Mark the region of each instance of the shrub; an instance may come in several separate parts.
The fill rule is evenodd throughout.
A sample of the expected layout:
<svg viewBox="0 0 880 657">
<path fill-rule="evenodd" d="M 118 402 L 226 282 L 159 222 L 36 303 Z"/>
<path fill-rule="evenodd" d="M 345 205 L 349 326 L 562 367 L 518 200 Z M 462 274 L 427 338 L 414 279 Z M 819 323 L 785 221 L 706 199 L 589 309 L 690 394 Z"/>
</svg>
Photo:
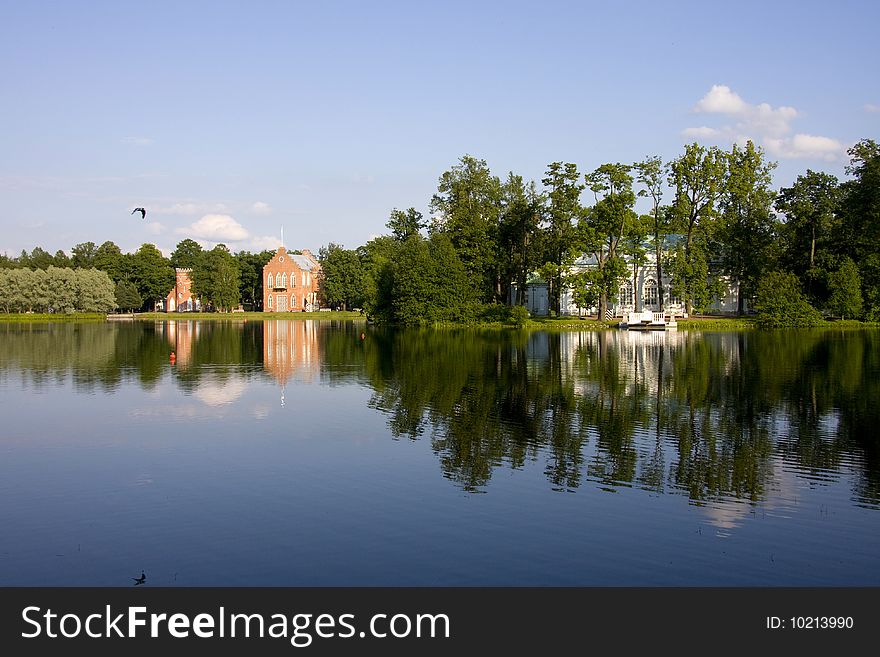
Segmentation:
<svg viewBox="0 0 880 657">
<path fill-rule="evenodd" d="M 485 322 L 508 322 L 511 317 L 511 308 L 502 304 L 492 303 L 484 306 L 480 314 L 480 319 Z"/>
<path fill-rule="evenodd" d="M 527 309 L 523 306 L 516 306 L 510 309 L 509 314 L 510 321 L 517 327 L 522 327 L 529 323 L 530 319 L 530 315 Z"/>
<path fill-rule="evenodd" d="M 794 327 L 806 328 L 820 326 L 825 322 L 818 310 L 811 306 L 802 292 L 795 274 L 779 272 L 772 272 L 763 277 L 758 286 L 756 308 L 759 312 L 758 323 L 765 328 Z"/>
<path fill-rule="evenodd" d="M 828 284 L 830 292 L 827 308 L 832 315 L 844 319 L 856 319 L 862 314 L 863 306 L 863 300 L 861 292 L 861 281 L 857 266 L 850 258 L 845 258 L 839 269 L 830 275 Z"/>
</svg>

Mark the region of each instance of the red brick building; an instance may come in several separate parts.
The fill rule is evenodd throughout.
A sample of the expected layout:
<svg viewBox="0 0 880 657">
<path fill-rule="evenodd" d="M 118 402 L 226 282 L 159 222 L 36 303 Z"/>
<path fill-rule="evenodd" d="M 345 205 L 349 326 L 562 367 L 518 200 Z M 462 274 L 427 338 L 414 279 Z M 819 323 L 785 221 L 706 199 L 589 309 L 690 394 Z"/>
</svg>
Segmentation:
<svg viewBox="0 0 880 657">
<path fill-rule="evenodd" d="M 317 260 L 308 249 L 304 249 L 301 255 L 288 253 L 282 245 L 273 258 L 263 267 L 263 312 L 307 311 L 318 310 L 317 296 L 318 292 L 320 266 Z"/>
<path fill-rule="evenodd" d="M 164 306 L 167 312 L 180 312 L 197 311 L 201 309 L 201 304 L 198 299 L 194 299 L 192 295 L 191 268 L 176 268 L 176 281 L 175 285 L 166 297 Z"/>
</svg>

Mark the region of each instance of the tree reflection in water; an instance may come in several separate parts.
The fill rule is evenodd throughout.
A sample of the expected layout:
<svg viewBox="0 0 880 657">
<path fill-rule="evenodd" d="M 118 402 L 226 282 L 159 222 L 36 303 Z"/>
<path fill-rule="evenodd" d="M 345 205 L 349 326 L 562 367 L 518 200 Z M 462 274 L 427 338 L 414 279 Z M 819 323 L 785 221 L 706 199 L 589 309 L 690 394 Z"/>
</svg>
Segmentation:
<svg viewBox="0 0 880 657">
<path fill-rule="evenodd" d="M 876 429 L 880 422 L 880 331 L 808 331 L 716 333 L 554 332 L 365 329 L 362 323 L 328 322 L 181 321 L 99 324 L 0 324 L 0 375 L 19 372 L 24 384 L 38 388 L 69 377 L 78 392 L 110 392 L 130 381 L 149 391 L 166 375 L 186 394 L 197 390 L 202 383 L 275 379 L 281 386 L 293 375 L 312 385 L 362 385 L 373 391 L 369 405 L 386 415 L 392 439 L 429 440 L 445 477 L 469 492 L 485 491 L 498 467 L 519 469 L 537 463 L 553 490 L 573 491 L 589 482 L 608 491 L 633 486 L 657 493 L 685 494 L 696 505 L 730 498 L 752 503 L 764 499 L 783 467 L 820 482 L 854 472 L 854 503 L 875 506 L 880 502 L 880 454 Z"/>
</svg>

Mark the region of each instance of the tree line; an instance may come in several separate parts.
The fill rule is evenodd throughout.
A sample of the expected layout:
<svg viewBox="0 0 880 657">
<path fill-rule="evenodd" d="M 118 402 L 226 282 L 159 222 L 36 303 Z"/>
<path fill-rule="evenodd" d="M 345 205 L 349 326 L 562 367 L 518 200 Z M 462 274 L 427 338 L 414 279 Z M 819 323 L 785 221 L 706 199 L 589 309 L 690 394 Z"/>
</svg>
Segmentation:
<svg viewBox="0 0 880 657">
<path fill-rule="evenodd" d="M 386 225 L 390 232 L 352 250 L 334 242 L 321 249 L 323 304 L 335 307 L 361 307 L 377 319 L 406 324 L 507 317 L 509 301 L 521 306 L 529 278 L 538 273 L 548 285 L 551 311 L 560 314 L 562 290 L 568 287 L 580 308 L 597 307 L 600 318 L 617 298 L 621 284 L 652 252 L 661 309 L 666 293 L 683 300 L 688 313 L 705 309 L 728 283 L 738 290 L 737 313 L 744 314 L 747 306 L 756 307 L 769 325 L 813 325 L 827 316 L 880 321 L 880 146 L 867 138 L 850 148 L 846 182 L 826 173 L 807 170 L 791 186 L 774 190 L 771 175 L 775 165 L 750 141 L 726 151 L 716 146 L 686 145 L 682 154 L 668 163 L 655 156 L 632 164 L 608 163 L 583 174 L 573 162 L 549 163 L 540 186 L 512 172 L 504 179 L 492 174 L 486 162 L 467 154 L 440 176 L 437 191 L 429 201 L 430 218 L 413 208 L 392 210 Z M 640 215 L 634 210 L 639 196 L 650 202 L 649 212 Z M 586 256 L 592 267 L 572 267 Z M 662 289 L 668 277 L 672 289 Z"/>
<path fill-rule="evenodd" d="M 112 240 L 103 243 L 85 242 L 73 246 L 69 255 L 61 249 L 52 254 L 38 246 L 29 252 L 23 250 L 18 257 L 0 256 L 0 308 L 5 312 L 104 312 L 117 308 L 124 310 L 153 310 L 158 302 L 163 301 L 176 282 L 175 268 L 190 268 L 193 296 L 201 300 L 205 309 L 228 310 L 240 304 L 251 310 L 262 310 L 262 269 L 274 254 L 270 251 L 255 253 L 241 251 L 233 254 L 226 245 L 220 244 L 207 251 L 193 239 L 183 239 L 169 257 L 165 257 L 154 244 L 144 244 L 132 253 L 124 253 Z"/>
<path fill-rule="evenodd" d="M 688 313 L 705 309 L 728 282 L 738 289 L 738 314 L 751 304 L 768 325 L 813 325 L 822 321 L 822 312 L 835 317 L 880 321 L 880 145 L 866 138 L 849 149 L 848 180 L 842 182 L 832 175 L 808 170 L 791 185 L 774 191 L 770 182 L 774 164 L 751 141 L 725 151 L 716 146 L 686 145 L 682 154 L 668 163 L 655 156 L 630 164 L 606 163 L 585 174 L 572 162 L 551 162 L 539 185 L 512 172 L 504 179 L 492 174 L 485 160 L 466 155 L 440 176 L 428 218 L 414 208 L 392 210 L 386 225 L 390 232 L 352 250 L 334 242 L 320 249 L 322 307 L 361 308 L 377 320 L 406 324 L 510 318 L 512 306 L 522 305 L 528 281 L 537 273 L 548 285 L 551 311 L 560 314 L 563 288 L 570 288 L 575 303 L 583 308 L 597 307 L 600 318 L 617 298 L 622 281 L 652 252 L 661 309 L 667 293 L 684 301 Z M 225 310 L 240 304 L 251 310 L 262 310 L 262 269 L 274 253 L 231 252 L 225 244 L 206 250 L 193 240 L 183 239 L 168 259 L 151 243 L 125 254 L 114 242 L 84 242 L 54 255 L 38 247 L 17 257 L 0 256 L 0 270 L 97 269 L 112 280 L 117 308 L 152 310 L 175 285 L 175 267 L 192 268 L 193 293 L 207 309 Z M 0 308 L 54 308 L 39 289 L 44 284 L 33 277 L 11 297 L 0 289 Z M 640 215 L 634 210 L 639 196 L 649 201 L 650 211 Z M 572 266 L 585 256 L 594 264 L 587 269 Z"/>
</svg>

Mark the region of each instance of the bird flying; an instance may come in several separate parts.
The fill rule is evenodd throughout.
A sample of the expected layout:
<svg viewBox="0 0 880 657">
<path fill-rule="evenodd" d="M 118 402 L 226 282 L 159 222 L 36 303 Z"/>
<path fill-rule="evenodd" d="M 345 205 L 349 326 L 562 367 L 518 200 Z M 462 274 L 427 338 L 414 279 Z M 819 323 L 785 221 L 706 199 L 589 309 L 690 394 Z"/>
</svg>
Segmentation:
<svg viewBox="0 0 880 657">
<path fill-rule="evenodd" d="M 135 214 L 136 212 L 140 212 L 142 216 L 142 219 L 144 219 L 146 214 L 146 210 L 142 207 L 138 207 L 133 210 L 131 214 Z"/>
<path fill-rule="evenodd" d="M 135 583 L 135 586 L 139 585 L 144 583 L 146 578 L 144 573 L 142 570 L 141 576 L 138 578 L 132 578 Z"/>
</svg>

